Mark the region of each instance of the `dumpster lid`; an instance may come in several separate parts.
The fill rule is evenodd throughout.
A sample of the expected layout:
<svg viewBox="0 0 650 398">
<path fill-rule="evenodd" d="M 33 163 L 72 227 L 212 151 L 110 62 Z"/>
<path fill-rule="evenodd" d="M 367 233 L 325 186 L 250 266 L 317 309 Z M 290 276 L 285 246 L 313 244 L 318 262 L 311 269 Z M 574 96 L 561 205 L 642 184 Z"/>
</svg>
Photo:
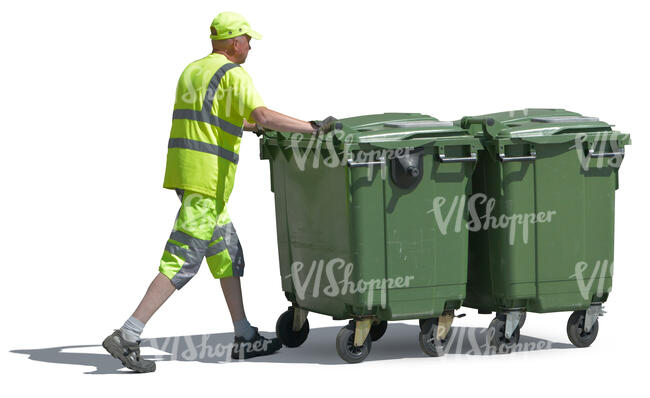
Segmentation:
<svg viewBox="0 0 650 398">
<path fill-rule="evenodd" d="M 587 122 L 597 122 L 600 120 L 596 117 L 574 116 L 552 116 L 550 117 L 537 117 L 531 118 L 531 122 L 555 123 L 566 123 Z"/>
<path fill-rule="evenodd" d="M 478 141 L 475 137 L 471 136 L 467 130 L 450 121 L 441 121 L 428 115 L 417 113 L 383 113 L 357 116 L 339 119 L 341 128 L 335 130 L 323 136 L 323 141 L 333 141 L 335 146 L 343 146 L 347 144 L 359 144 L 370 143 L 375 146 L 405 147 L 411 145 L 422 145 L 433 142 L 447 141 L 460 141 L 467 142 L 468 138 Z M 284 145 L 288 143 L 314 149 L 312 134 L 285 133 L 274 131 L 270 131 L 264 134 L 265 140 L 269 145 Z"/>
<path fill-rule="evenodd" d="M 451 121 L 441 121 L 431 116 L 417 113 L 385 113 L 341 119 L 345 134 L 352 138 L 354 142 L 379 144 L 383 143 L 396 143 L 413 140 L 425 140 L 429 141 L 443 139 L 450 137 L 461 138 L 473 138 L 468 131 Z"/>
<path fill-rule="evenodd" d="M 479 120 L 484 119 L 492 119 L 498 123 L 494 124 L 494 132 L 498 137 L 529 138 L 557 137 L 552 140 L 563 140 L 559 136 L 573 133 L 578 134 L 586 132 L 607 131 L 612 131 L 611 125 L 596 118 L 584 116 L 578 113 L 556 108 L 531 108 L 527 109 L 481 115 L 474 118 Z M 475 134 L 481 134 L 481 125 L 474 125 L 468 128 Z"/>
<path fill-rule="evenodd" d="M 421 127 L 434 127 L 449 126 L 453 126 L 453 121 L 438 121 L 430 120 L 432 121 L 424 120 L 412 120 L 410 121 L 401 121 L 384 123 L 384 127 L 393 128 L 398 128 Z"/>
</svg>

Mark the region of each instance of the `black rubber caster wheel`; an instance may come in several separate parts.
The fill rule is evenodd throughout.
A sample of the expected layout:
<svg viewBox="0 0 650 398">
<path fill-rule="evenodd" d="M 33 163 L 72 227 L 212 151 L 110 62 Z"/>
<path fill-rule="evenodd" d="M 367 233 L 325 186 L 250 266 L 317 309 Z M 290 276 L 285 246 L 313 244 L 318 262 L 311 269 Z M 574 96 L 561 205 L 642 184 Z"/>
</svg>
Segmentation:
<svg viewBox="0 0 650 398">
<path fill-rule="evenodd" d="M 584 329 L 586 311 L 574 311 L 569 318 L 567 324 L 567 334 L 571 343 L 578 347 L 589 347 L 595 340 L 599 331 L 598 319 L 593 325 L 589 332 L 585 332 Z"/>
<path fill-rule="evenodd" d="M 276 323 L 276 334 L 284 346 L 292 348 L 302 345 L 307 339 L 310 329 L 308 320 L 306 319 L 300 331 L 293 331 L 294 309 L 290 308 L 279 317 Z"/>
<path fill-rule="evenodd" d="M 432 318 L 428 318 L 426 319 L 419 319 L 419 326 L 421 331 L 424 331 L 424 328 L 423 327 L 426 321 Z"/>
<path fill-rule="evenodd" d="M 355 322 L 353 321 L 340 330 L 336 339 L 336 350 L 340 357 L 345 361 L 349 363 L 358 363 L 363 361 L 368 355 L 370 351 L 372 339 L 368 336 L 362 346 L 358 347 L 354 347 Z"/>
<path fill-rule="evenodd" d="M 493 319 L 489 326 L 487 331 L 489 340 L 489 345 L 494 348 L 495 348 L 497 353 L 511 353 L 518 343 L 520 336 L 520 326 L 518 326 L 509 339 L 505 337 L 505 317 L 498 316 Z"/>
<path fill-rule="evenodd" d="M 443 356 L 446 352 L 446 348 L 450 341 L 451 329 L 447 334 L 445 338 L 441 339 L 436 339 L 438 324 L 438 318 L 430 318 L 421 323 L 421 331 L 419 334 L 419 341 L 420 347 L 425 354 L 435 357 Z"/>
<path fill-rule="evenodd" d="M 380 321 L 382 322 L 372 324 L 369 335 L 370 335 L 371 339 L 373 342 L 379 340 L 385 333 L 387 329 L 387 321 Z"/>
</svg>

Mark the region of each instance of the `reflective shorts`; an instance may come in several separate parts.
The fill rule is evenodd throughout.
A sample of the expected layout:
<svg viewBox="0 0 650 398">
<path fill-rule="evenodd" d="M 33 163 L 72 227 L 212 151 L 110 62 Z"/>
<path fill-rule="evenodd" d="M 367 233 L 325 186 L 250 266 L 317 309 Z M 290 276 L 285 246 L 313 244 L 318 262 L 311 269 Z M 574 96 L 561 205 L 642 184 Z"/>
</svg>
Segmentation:
<svg viewBox="0 0 650 398">
<path fill-rule="evenodd" d="M 213 278 L 222 278 L 234 276 L 243 276 L 244 266 L 244 260 L 241 245 L 226 210 L 226 206 L 215 198 L 191 191 L 177 189 L 176 191 L 181 203 L 170 238 L 167 242 L 160 262 L 159 271 L 170 279 L 173 285 L 178 289 L 182 288 L 198 271 L 205 256 Z"/>
</svg>

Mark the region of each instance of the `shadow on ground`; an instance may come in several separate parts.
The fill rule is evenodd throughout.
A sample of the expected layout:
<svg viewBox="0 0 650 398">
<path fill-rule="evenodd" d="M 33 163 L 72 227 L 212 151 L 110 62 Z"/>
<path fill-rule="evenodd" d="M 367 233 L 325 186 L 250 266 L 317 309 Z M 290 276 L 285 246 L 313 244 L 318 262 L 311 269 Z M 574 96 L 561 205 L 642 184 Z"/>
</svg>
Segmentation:
<svg viewBox="0 0 650 398">
<path fill-rule="evenodd" d="M 213 334 L 165 337 L 142 340 L 142 348 L 143 357 L 159 361 L 191 361 L 223 364 L 231 362 L 229 354 L 233 338 L 233 333 L 219 333 Z M 284 348 L 273 355 L 246 360 L 250 362 L 283 363 L 297 363 L 335 365 L 345 364 L 336 353 L 335 342 L 340 327 L 312 328 L 306 342 L 299 348 Z M 29 359 L 41 362 L 89 366 L 97 369 L 86 374 L 105 374 L 134 373 L 123 368 L 120 362 L 106 353 L 93 353 L 65 352 L 71 350 L 78 351 L 83 348 L 102 349 L 100 345 L 73 345 L 48 348 L 12 350 L 12 353 L 28 355 Z M 388 330 L 381 340 L 373 342 L 371 352 L 365 361 L 376 361 L 406 358 L 423 358 L 427 356 L 420 349 L 418 341 L 419 326 L 400 323 L 389 323 Z M 486 347 L 487 329 L 477 328 L 456 327 L 452 329 L 446 355 L 500 355 Z M 572 345 L 544 340 L 522 335 L 515 353 L 556 349 L 572 348 Z M 145 355 L 157 349 L 160 355 Z M 263 335 L 272 336 L 272 332 L 262 332 Z"/>
</svg>

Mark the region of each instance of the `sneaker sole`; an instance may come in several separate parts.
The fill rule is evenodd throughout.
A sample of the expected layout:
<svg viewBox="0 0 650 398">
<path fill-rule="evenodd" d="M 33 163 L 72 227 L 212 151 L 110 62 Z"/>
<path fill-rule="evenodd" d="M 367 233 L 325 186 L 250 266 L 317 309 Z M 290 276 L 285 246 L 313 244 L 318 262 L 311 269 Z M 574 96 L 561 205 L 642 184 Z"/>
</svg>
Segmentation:
<svg viewBox="0 0 650 398">
<path fill-rule="evenodd" d="M 121 348 L 111 341 L 111 336 L 110 336 L 104 340 L 102 344 L 103 347 L 111 356 L 120 361 L 123 366 L 129 369 L 139 373 L 147 373 L 154 372 L 156 368 L 150 370 L 138 368 L 133 367 L 124 360 L 124 356 L 121 353 Z"/>
</svg>

